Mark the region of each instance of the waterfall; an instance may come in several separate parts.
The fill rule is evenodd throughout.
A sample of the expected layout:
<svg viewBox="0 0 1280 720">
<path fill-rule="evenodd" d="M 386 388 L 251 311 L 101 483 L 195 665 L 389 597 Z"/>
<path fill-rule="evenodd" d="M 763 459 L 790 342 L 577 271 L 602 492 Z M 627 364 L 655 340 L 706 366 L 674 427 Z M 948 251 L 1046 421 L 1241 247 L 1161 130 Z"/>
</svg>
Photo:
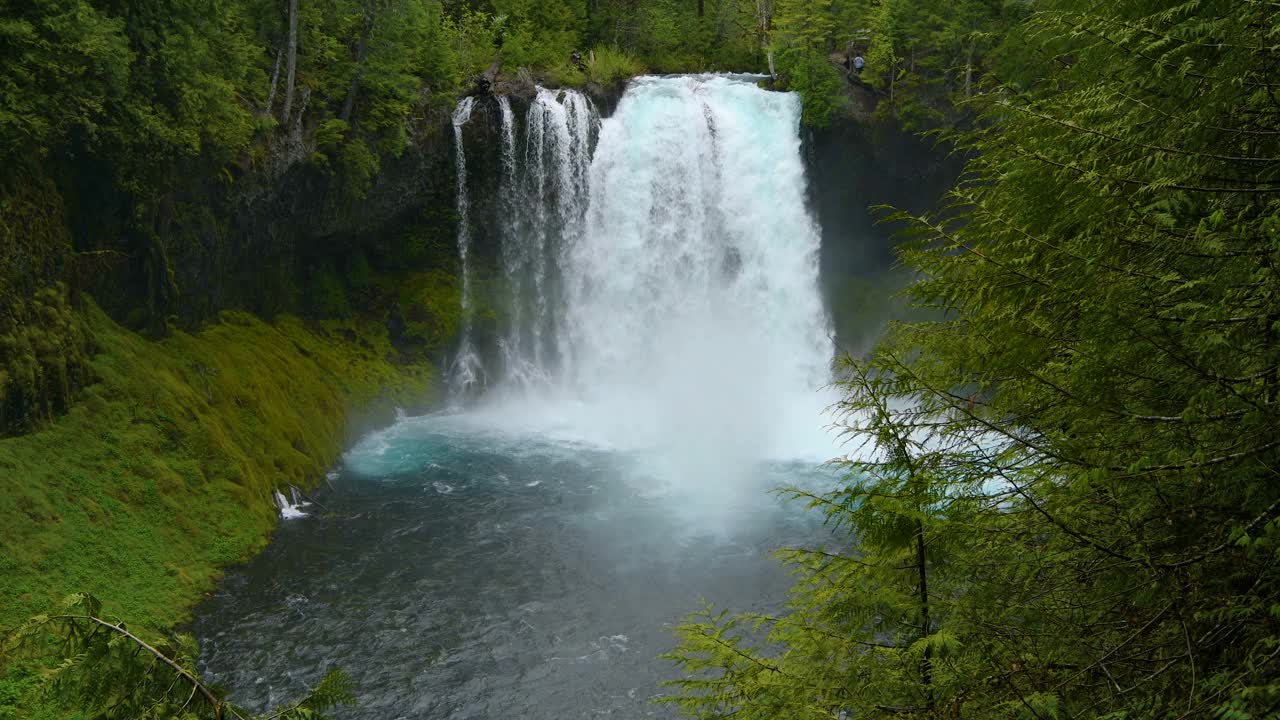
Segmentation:
<svg viewBox="0 0 1280 720">
<path fill-rule="evenodd" d="M 576 393 L 605 408 L 625 409 L 629 420 L 618 429 L 690 464 L 710 468 L 729 456 L 751 457 L 793 455 L 815 435 L 828 452 L 831 441 L 818 432 L 826 397 L 815 391 L 827 383 L 834 350 L 818 282 L 819 231 L 807 207 L 799 131 L 800 101 L 797 95 L 764 91 L 751 82 L 719 76 L 645 78 L 631 84 L 613 116 L 604 122 L 591 166 L 589 211 L 584 236 L 570 247 L 565 261 L 564 344 L 572 353 L 567 381 Z"/>
<path fill-rule="evenodd" d="M 745 472 L 725 458 L 827 457 L 833 444 L 822 428 L 833 346 L 818 283 L 819 231 L 807 207 L 799 131 L 800 101 L 796 95 L 761 90 L 752 79 L 710 75 L 641 78 L 631 83 L 612 117 L 601 121 L 586 95 L 540 88 L 530 103 L 522 134 L 509 101 L 500 97 L 502 149 L 500 257 L 507 295 L 507 324 L 500 342 L 502 369 L 483 406 L 502 409 L 494 417 L 606 444 L 653 449 L 681 475 Z"/>
<path fill-rule="evenodd" d="M 448 374 L 452 393 L 455 398 L 460 397 L 478 383 L 483 383 L 483 366 L 472 340 L 472 325 L 470 256 L 470 204 L 468 192 L 465 150 L 463 139 L 463 127 L 470 120 L 474 104 L 474 98 L 469 96 L 462 99 L 457 106 L 452 117 L 455 147 L 457 189 L 456 203 L 458 218 L 457 238 L 462 282 L 461 299 L 462 325 L 458 349 Z"/>
<path fill-rule="evenodd" d="M 575 91 L 556 91 L 539 88 L 526 117 L 523 158 L 516 157 L 514 117 L 507 102 L 502 98 L 503 148 L 502 198 L 504 213 L 502 260 L 508 286 L 510 323 L 502 344 L 505 382 L 527 387 L 549 383 L 562 356 L 556 345 L 558 317 L 555 312 L 558 301 L 563 251 L 581 235 L 588 199 L 587 187 L 591 140 L 599 119 L 587 96 Z"/>
<path fill-rule="evenodd" d="M 287 498 L 281 491 L 277 490 L 273 491 L 273 498 L 276 506 L 279 511 L 281 519 L 294 519 L 308 516 L 303 509 L 311 504 L 299 498 L 299 494 L 296 488 L 289 486 L 290 494 Z"/>
</svg>

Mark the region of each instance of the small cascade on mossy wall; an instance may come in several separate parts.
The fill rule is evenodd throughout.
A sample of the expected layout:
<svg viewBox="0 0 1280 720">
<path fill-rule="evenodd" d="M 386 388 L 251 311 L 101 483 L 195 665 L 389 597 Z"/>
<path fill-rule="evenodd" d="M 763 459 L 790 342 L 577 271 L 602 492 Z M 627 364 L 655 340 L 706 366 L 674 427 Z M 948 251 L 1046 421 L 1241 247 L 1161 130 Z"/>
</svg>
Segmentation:
<svg viewBox="0 0 1280 720">
<path fill-rule="evenodd" d="M 475 98 L 466 96 L 458 104 L 452 117 L 455 146 L 457 189 L 456 203 L 458 219 L 457 236 L 462 289 L 461 290 L 462 324 L 458 349 L 449 371 L 450 391 L 454 398 L 463 397 L 472 387 L 483 383 L 484 367 L 474 346 L 470 255 L 471 234 L 470 223 L 470 203 L 467 180 L 466 158 L 463 140 L 463 128 L 471 118 Z"/>
<path fill-rule="evenodd" d="M 304 509 L 308 507 L 311 503 L 300 498 L 297 488 L 289 486 L 290 495 L 286 497 L 280 490 L 273 491 L 274 501 L 282 519 L 294 519 L 308 516 Z"/>
<path fill-rule="evenodd" d="M 512 417 L 527 409 L 534 424 L 548 416 L 628 444 L 667 447 L 667 456 L 710 466 L 725 452 L 751 457 L 794 454 L 803 443 L 815 453 L 830 452 L 830 439 L 820 432 L 822 409 L 833 399 L 816 391 L 828 383 L 833 352 L 829 322 L 818 287 L 819 230 L 807 207 L 799 131 L 800 101 L 796 95 L 761 90 L 750 77 L 682 76 L 633 80 L 612 117 L 602 121 L 587 96 L 574 91 L 538 89 L 521 124 L 508 98 L 496 98 L 501 147 L 497 227 L 500 280 L 497 357 L 489 358 L 486 404 L 503 403 Z M 484 375 L 477 360 L 469 378 Z M 462 350 L 474 353 L 464 336 Z"/>
</svg>

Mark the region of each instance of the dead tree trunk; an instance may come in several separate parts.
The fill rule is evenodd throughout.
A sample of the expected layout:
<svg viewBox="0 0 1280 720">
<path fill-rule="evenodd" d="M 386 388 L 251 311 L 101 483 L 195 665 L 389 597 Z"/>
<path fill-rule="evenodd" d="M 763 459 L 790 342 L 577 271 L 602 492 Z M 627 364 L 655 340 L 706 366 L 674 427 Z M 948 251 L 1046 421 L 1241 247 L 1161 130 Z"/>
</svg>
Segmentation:
<svg viewBox="0 0 1280 720">
<path fill-rule="evenodd" d="M 770 47 L 770 38 L 772 25 L 773 7 L 773 0 L 756 0 L 756 14 L 758 38 L 760 49 L 766 56 L 770 75 L 775 81 L 777 77 L 772 49 Z"/>
<path fill-rule="evenodd" d="M 297 51 L 298 7 L 298 0 L 289 0 L 288 9 L 288 17 L 289 27 L 287 47 L 287 69 L 286 92 L 282 114 L 282 125 L 288 125 L 290 118 L 295 88 Z"/>
<path fill-rule="evenodd" d="M 277 56 L 270 81 L 269 92 L 265 107 L 265 114 L 270 115 L 273 113 L 274 101 L 278 85 L 279 76 L 283 54 L 283 48 L 277 51 Z"/>
<path fill-rule="evenodd" d="M 973 71 L 974 47 L 972 43 L 969 46 L 966 61 L 965 84 L 965 97 L 968 98 L 972 97 L 972 83 Z"/>
</svg>

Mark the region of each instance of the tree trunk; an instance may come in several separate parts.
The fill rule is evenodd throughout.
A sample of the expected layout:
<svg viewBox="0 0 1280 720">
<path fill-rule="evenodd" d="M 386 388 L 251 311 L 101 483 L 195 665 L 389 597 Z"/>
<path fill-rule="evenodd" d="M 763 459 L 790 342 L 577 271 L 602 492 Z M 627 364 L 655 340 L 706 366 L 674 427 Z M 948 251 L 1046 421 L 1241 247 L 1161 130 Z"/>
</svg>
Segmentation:
<svg viewBox="0 0 1280 720">
<path fill-rule="evenodd" d="M 698 0 L 697 5 L 697 16 L 700 18 L 704 17 L 704 9 L 705 0 Z"/>
<path fill-rule="evenodd" d="M 928 592 L 927 561 L 923 521 L 916 520 L 916 531 L 918 588 L 921 618 L 920 637 L 927 637 L 931 631 L 931 623 Z M 925 686 L 926 700 L 926 707 L 931 710 L 933 706 L 932 673 L 932 647 L 926 646 L 921 663 L 920 671 L 921 675 L 921 684 Z"/>
<path fill-rule="evenodd" d="M 968 49 L 966 62 L 965 85 L 965 97 L 968 98 L 972 97 L 972 85 L 973 65 L 974 47 L 972 42 Z"/>
<path fill-rule="evenodd" d="M 919 639 L 926 638 L 932 633 L 928 583 L 928 560 L 923 519 L 924 505 L 921 499 L 917 499 L 915 508 L 918 514 L 915 523 L 915 529 L 917 588 L 920 616 Z M 924 489 L 905 438 L 897 437 L 897 450 L 906 469 L 910 492 L 920 498 Z M 920 665 L 920 683 L 924 690 L 926 708 L 931 716 L 934 705 L 934 694 L 932 686 L 932 664 L 933 654 L 931 646 L 926 645 Z"/>
<path fill-rule="evenodd" d="M 269 88 L 269 92 L 265 108 L 265 113 L 270 116 L 273 112 L 274 100 L 276 94 L 283 55 L 283 47 L 277 53 L 277 57 L 274 66 Z"/>
<path fill-rule="evenodd" d="M 756 0 L 756 8 L 758 28 L 758 38 L 761 51 L 766 54 L 770 75 L 775 81 L 777 76 L 774 66 L 773 54 L 769 47 L 772 18 L 772 0 Z"/>
<path fill-rule="evenodd" d="M 286 92 L 282 114 L 282 125 L 288 125 L 290 118 L 295 88 L 297 49 L 298 7 L 298 0 L 289 0 L 288 9 L 288 17 L 289 27 L 287 47 L 287 69 Z"/>
</svg>

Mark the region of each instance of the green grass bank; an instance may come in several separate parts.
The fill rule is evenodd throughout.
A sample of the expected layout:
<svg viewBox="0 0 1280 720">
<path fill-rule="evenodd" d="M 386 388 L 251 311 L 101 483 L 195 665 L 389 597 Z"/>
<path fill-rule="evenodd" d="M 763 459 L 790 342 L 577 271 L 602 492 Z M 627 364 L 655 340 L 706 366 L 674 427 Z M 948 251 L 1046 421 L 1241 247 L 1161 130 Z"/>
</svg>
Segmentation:
<svg viewBox="0 0 1280 720">
<path fill-rule="evenodd" d="M 244 312 L 223 312 L 217 322 L 194 334 L 181 333 L 152 342 L 116 324 L 91 303 L 86 303 L 85 325 L 92 338 L 91 372 L 94 379 L 68 413 L 36 433 L 0 440 L 0 629 L 11 627 L 75 590 L 100 597 L 108 611 L 144 628 L 170 628 L 188 618 L 190 607 L 213 586 L 222 568 L 263 548 L 277 520 L 271 492 L 288 485 L 313 487 L 364 419 L 389 417 L 395 405 L 421 405 L 432 400 L 432 371 L 428 365 L 398 363 L 381 323 L 337 322 L 311 323 L 285 316 L 268 323 Z M 5 699 L 0 692 L 0 717 L 5 717 Z"/>
</svg>

